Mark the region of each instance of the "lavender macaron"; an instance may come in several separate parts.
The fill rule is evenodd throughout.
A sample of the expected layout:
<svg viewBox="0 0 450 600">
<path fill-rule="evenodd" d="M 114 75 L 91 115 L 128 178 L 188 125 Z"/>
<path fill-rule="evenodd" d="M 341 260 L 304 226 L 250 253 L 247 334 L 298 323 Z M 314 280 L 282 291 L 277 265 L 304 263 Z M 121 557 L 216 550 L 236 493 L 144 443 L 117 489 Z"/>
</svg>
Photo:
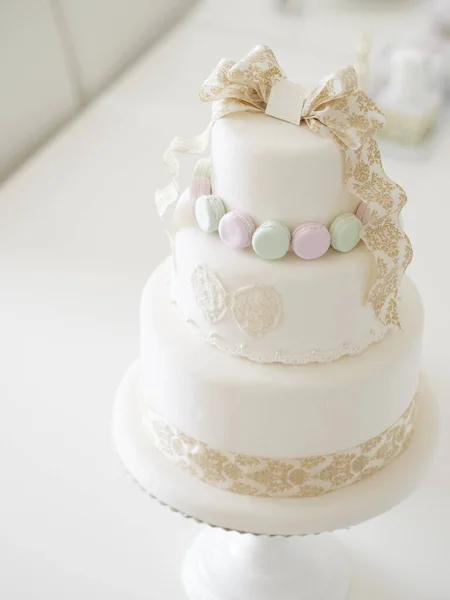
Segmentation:
<svg viewBox="0 0 450 600">
<path fill-rule="evenodd" d="M 251 217 L 244 212 L 237 210 L 232 210 L 223 216 L 219 223 L 219 235 L 224 244 L 229 247 L 235 249 L 242 249 L 248 247 L 252 241 L 252 237 L 256 227 Z"/>
<path fill-rule="evenodd" d="M 356 217 L 361 221 L 363 225 L 366 225 L 369 221 L 371 217 L 371 212 L 368 206 L 363 202 L 361 202 L 358 206 L 357 210 L 356 211 Z"/>
<path fill-rule="evenodd" d="M 331 239 L 330 233 L 324 225 L 317 223 L 306 223 L 298 226 L 294 231 L 292 238 L 292 248 L 295 254 L 300 258 L 309 260 L 318 258 L 324 255 L 330 247 Z"/>
<path fill-rule="evenodd" d="M 205 177 L 195 177 L 192 181 L 190 187 L 190 194 L 193 204 L 201 195 L 211 195 L 211 182 L 209 178 Z"/>
</svg>

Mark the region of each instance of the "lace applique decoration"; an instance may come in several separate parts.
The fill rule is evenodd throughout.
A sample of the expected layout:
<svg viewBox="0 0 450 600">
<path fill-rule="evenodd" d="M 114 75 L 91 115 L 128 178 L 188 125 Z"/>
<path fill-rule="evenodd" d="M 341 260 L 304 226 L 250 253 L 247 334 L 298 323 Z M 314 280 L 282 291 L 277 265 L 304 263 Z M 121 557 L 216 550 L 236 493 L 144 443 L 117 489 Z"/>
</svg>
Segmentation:
<svg viewBox="0 0 450 600">
<path fill-rule="evenodd" d="M 227 294 L 222 284 L 218 278 L 210 268 L 206 266 L 200 266 L 193 271 L 192 282 L 197 303 L 200 307 L 206 319 L 212 323 L 216 323 L 223 319 L 228 309 L 227 304 Z"/>
<path fill-rule="evenodd" d="M 232 294 L 228 293 L 215 273 L 206 265 L 201 265 L 193 271 L 191 280 L 197 304 L 201 309 L 206 320 L 216 323 L 223 319 L 230 309 L 238 326 L 251 337 L 258 338 L 275 329 L 279 324 L 282 313 L 282 303 L 280 295 L 270 286 L 258 284 L 242 287 Z"/>
</svg>

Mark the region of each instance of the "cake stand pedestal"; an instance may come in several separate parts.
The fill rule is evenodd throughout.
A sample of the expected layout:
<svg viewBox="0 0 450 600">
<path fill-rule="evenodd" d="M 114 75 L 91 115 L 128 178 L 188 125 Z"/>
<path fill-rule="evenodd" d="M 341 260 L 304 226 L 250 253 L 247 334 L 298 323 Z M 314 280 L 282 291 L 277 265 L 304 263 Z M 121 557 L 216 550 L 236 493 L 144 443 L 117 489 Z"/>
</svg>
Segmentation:
<svg viewBox="0 0 450 600">
<path fill-rule="evenodd" d="M 407 497 L 419 484 L 431 459 L 437 436 L 437 412 L 435 403 L 425 383 L 421 382 L 419 393 L 419 416 L 412 442 L 406 451 L 392 463 L 369 478 L 351 486 L 314 498 L 270 498 L 245 496 L 224 491 L 201 482 L 173 464 L 155 449 L 143 430 L 141 416 L 142 390 L 140 378 L 140 365 L 137 361 L 128 370 L 117 392 L 113 416 L 113 438 L 123 464 L 133 478 L 150 496 L 186 517 L 211 526 L 203 529 L 186 555 L 182 570 L 183 584 L 189 600 L 342 600 L 348 596 L 349 579 L 345 553 L 329 532 L 356 525 L 390 509 Z"/>
<path fill-rule="evenodd" d="M 206 527 L 201 532 L 186 555 L 182 570 L 182 580 L 189 600 L 344 600 L 347 596 L 349 584 L 348 569 L 339 544 L 329 536 L 275 537 L 248 535 Z"/>
</svg>

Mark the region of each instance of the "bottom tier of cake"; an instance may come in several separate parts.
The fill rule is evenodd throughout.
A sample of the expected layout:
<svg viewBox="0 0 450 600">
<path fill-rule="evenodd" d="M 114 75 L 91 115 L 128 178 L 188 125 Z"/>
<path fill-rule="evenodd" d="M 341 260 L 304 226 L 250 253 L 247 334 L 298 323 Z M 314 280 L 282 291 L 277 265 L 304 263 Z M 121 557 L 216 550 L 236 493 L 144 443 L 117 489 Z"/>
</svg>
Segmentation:
<svg viewBox="0 0 450 600">
<path fill-rule="evenodd" d="M 404 331 L 394 331 L 359 355 L 324 364 L 289 366 L 278 364 L 263 365 L 225 354 L 197 339 L 180 318 L 176 308 L 169 303 L 170 266 L 167 260 L 152 275 L 143 294 L 141 313 L 141 354 L 145 399 L 143 418 L 148 432 L 156 445 L 166 456 L 206 482 L 240 493 L 281 497 L 318 495 L 358 481 L 389 463 L 405 448 L 411 436 L 416 415 L 414 399 L 419 377 L 423 315 L 420 298 L 414 285 L 406 277 L 401 292 L 401 317 Z"/>
</svg>

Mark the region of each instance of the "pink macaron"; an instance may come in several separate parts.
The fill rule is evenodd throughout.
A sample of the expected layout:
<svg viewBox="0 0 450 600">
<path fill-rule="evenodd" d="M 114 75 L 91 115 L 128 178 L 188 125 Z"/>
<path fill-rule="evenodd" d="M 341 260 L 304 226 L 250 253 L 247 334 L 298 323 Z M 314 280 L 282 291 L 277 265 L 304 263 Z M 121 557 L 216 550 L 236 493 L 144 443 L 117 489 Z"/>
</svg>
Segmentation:
<svg viewBox="0 0 450 600">
<path fill-rule="evenodd" d="M 363 225 L 366 225 L 369 221 L 371 217 L 371 212 L 368 206 L 363 202 L 361 202 L 358 206 L 356 213 L 356 217 L 361 221 Z"/>
<path fill-rule="evenodd" d="M 219 222 L 219 235 L 224 244 L 229 247 L 235 249 L 242 249 L 248 247 L 251 243 L 253 234 L 256 228 L 255 224 L 250 216 L 244 212 L 237 210 L 232 210 L 224 215 Z"/>
<path fill-rule="evenodd" d="M 329 231 L 324 225 L 317 223 L 306 223 L 301 225 L 300 225 L 294 230 L 292 238 L 292 248 L 295 254 L 300 258 L 309 260 L 318 258 L 325 254 L 330 247 L 331 237 Z"/>
<path fill-rule="evenodd" d="M 201 176 L 203 177 L 194 177 L 191 183 L 190 188 L 190 196 L 193 203 L 202 195 L 211 195 L 211 182 L 209 178 Z"/>
</svg>

